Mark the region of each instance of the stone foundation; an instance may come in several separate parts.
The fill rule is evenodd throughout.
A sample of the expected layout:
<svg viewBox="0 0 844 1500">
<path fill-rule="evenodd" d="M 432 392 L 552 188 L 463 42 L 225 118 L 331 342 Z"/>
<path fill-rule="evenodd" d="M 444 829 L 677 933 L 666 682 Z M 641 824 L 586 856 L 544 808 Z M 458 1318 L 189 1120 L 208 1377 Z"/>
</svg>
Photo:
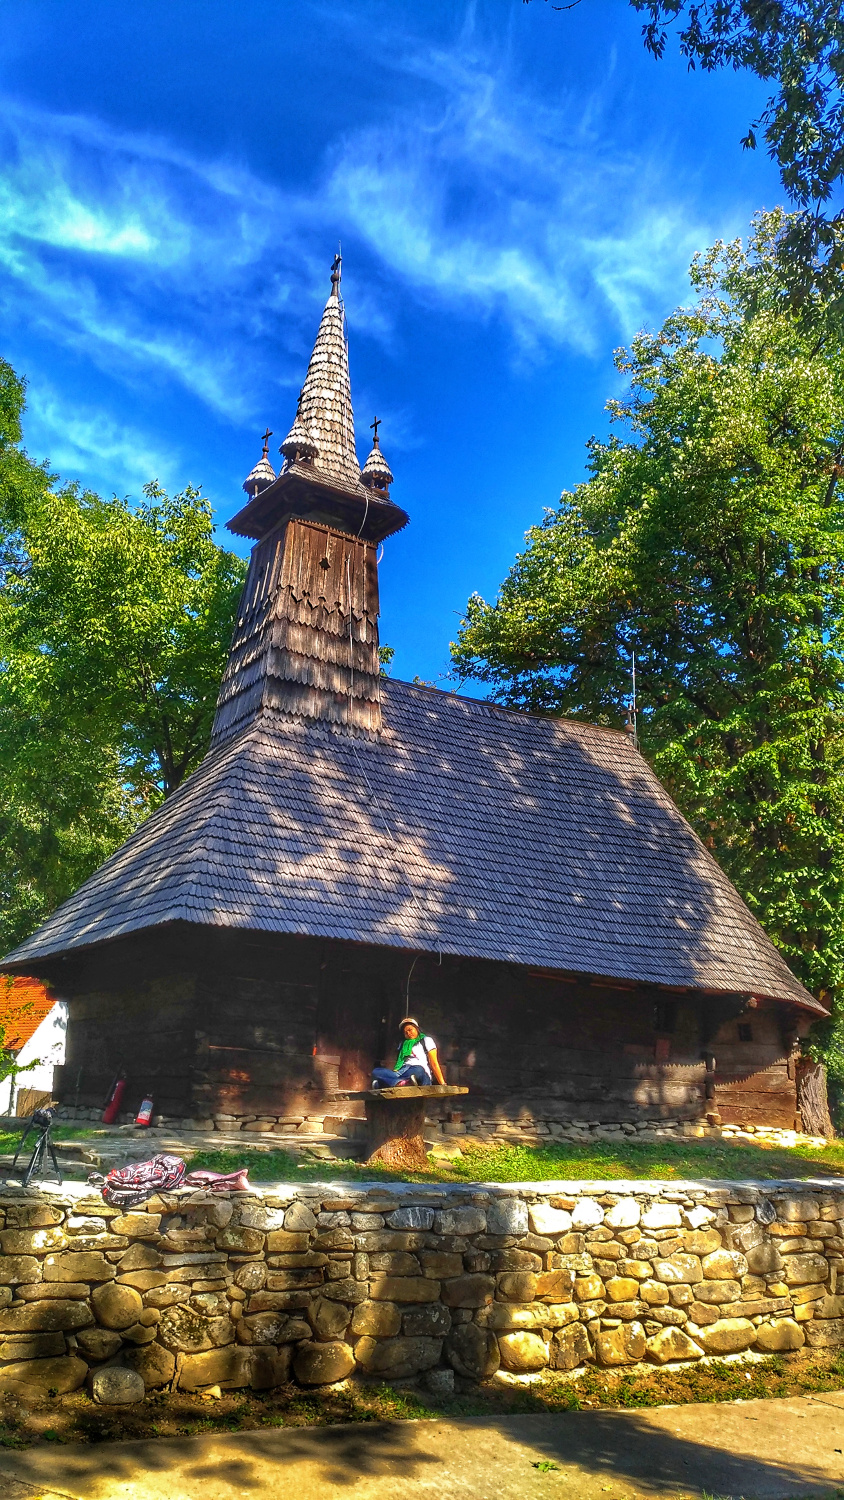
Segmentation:
<svg viewBox="0 0 844 1500">
<path fill-rule="evenodd" d="M 139 1210 L 119 1214 L 83 1185 L 33 1193 L 7 1189 L 0 1202 L 0 1390 L 68 1392 L 106 1368 L 134 1369 L 148 1388 L 269 1387 L 292 1380 L 304 1386 L 331 1384 L 352 1374 L 405 1380 L 423 1375 L 432 1384 L 480 1381 L 502 1369 L 518 1376 L 547 1369 L 689 1361 L 736 1352 L 838 1347 L 844 1340 L 844 1185 L 829 1183 L 613 1183 L 494 1186 L 336 1185 L 280 1186 L 254 1193 L 213 1196 L 188 1190 L 154 1197 Z"/>
<path fill-rule="evenodd" d="M 641 1140 L 702 1138 L 752 1140 L 783 1146 L 826 1144 L 823 1137 L 810 1137 L 799 1130 L 764 1124 L 714 1124 L 705 1119 L 695 1121 L 657 1118 L 614 1124 L 596 1120 L 560 1120 L 524 1114 L 518 1119 L 479 1118 L 460 1108 L 445 1110 L 427 1117 L 425 1135 L 431 1145 L 442 1139 L 460 1144 L 462 1136 L 474 1144 L 501 1144 L 510 1141 L 533 1145 L 551 1139 L 588 1143 L 592 1140 Z M 324 1113 L 291 1117 L 219 1115 L 202 1119 L 155 1115 L 152 1126 L 174 1132 L 218 1132 L 281 1136 L 293 1141 L 299 1135 L 313 1136 L 323 1133 L 363 1144 L 367 1136 L 362 1102 L 358 1114 L 335 1115 Z M 60 1123 L 100 1124 L 103 1111 L 62 1106 Z M 122 1113 L 117 1123 L 124 1125 L 134 1124 L 134 1113 Z"/>
</svg>

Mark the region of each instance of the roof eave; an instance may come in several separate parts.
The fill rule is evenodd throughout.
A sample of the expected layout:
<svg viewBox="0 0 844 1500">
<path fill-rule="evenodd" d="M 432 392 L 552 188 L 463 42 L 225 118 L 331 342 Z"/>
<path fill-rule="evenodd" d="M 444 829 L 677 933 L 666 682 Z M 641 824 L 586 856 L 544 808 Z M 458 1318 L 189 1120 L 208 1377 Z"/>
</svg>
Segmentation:
<svg viewBox="0 0 844 1500">
<path fill-rule="evenodd" d="M 289 515 L 297 514 L 306 517 L 310 512 L 320 511 L 329 501 L 338 523 L 347 522 L 346 529 L 376 543 L 405 527 L 409 520 L 407 513 L 394 503 L 376 497 L 364 487 L 347 489 L 313 472 L 305 473 L 298 465 L 283 473 L 228 521 L 227 530 L 259 541 Z"/>
</svg>

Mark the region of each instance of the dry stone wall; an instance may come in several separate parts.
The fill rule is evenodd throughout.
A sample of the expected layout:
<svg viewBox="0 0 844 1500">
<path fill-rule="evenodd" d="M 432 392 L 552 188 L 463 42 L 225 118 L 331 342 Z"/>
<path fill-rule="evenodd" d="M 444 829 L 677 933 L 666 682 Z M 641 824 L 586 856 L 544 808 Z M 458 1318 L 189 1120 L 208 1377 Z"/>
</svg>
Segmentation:
<svg viewBox="0 0 844 1500">
<path fill-rule="evenodd" d="M 123 1368 L 141 1377 L 145 1388 L 270 1387 L 292 1380 L 304 1386 L 331 1384 L 353 1374 L 391 1379 L 425 1378 L 430 1385 L 482 1381 L 501 1369 L 516 1375 L 551 1369 L 690 1361 L 748 1350 L 767 1352 L 844 1345 L 844 1191 L 833 1183 L 663 1184 L 640 1182 L 427 1188 L 409 1184 L 280 1186 L 254 1193 L 215 1196 L 189 1191 L 152 1197 L 140 1210 L 120 1214 L 83 1187 L 0 1195 L 0 1390 L 68 1392 L 92 1381 L 100 1392 L 120 1381 L 96 1372 Z"/>
</svg>

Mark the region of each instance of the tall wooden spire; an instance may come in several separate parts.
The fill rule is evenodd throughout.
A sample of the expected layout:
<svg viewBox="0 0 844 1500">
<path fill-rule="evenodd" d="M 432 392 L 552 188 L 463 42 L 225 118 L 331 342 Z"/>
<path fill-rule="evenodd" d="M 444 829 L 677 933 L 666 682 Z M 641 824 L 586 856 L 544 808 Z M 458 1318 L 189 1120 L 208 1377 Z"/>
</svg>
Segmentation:
<svg viewBox="0 0 844 1500">
<path fill-rule="evenodd" d="M 297 719 L 322 720 L 360 732 L 377 733 L 381 726 L 378 638 L 377 543 L 407 523 L 408 515 L 390 500 L 386 465 L 362 477 L 356 451 L 343 306 L 340 296 L 340 256 L 333 264 L 331 293 L 324 309 L 293 423 L 280 447 L 284 462 L 278 478 L 255 492 L 249 503 L 228 523 L 231 530 L 257 539 L 241 601 L 230 654 L 219 697 L 211 745 L 221 744 L 264 713 Z"/>
</svg>

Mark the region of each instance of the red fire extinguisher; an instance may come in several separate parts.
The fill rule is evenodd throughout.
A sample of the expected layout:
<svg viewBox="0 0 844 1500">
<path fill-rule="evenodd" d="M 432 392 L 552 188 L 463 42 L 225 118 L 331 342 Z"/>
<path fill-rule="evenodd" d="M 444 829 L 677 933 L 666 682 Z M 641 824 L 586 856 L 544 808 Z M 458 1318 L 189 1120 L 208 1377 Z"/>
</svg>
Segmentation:
<svg viewBox="0 0 844 1500">
<path fill-rule="evenodd" d="M 116 1077 L 107 1099 L 102 1116 L 102 1124 L 113 1124 L 118 1116 L 122 1099 L 126 1086 L 126 1076 L 121 1073 Z"/>
<path fill-rule="evenodd" d="M 151 1096 L 145 1096 L 138 1111 L 135 1122 L 136 1126 L 142 1126 L 146 1127 L 150 1125 L 152 1119 L 154 1104 Z"/>
</svg>

